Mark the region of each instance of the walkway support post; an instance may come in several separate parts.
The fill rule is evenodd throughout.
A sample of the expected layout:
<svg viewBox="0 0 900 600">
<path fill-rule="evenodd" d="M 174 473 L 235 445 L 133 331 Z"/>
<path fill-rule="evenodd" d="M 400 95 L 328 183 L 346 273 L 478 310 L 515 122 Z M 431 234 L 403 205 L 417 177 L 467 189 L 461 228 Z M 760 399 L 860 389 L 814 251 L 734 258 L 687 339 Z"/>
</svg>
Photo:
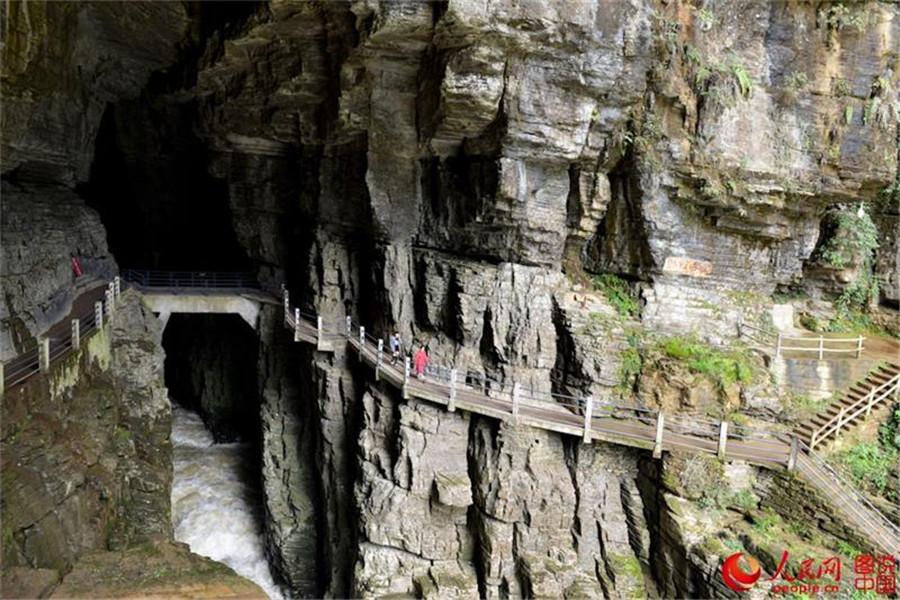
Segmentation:
<svg viewBox="0 0 900 600">
<path fill-rule="evenodd" d="M 299 308 L 295 308 L 294 315 L 294 342 L 301 342 L 300 333 L 300 312 Z"/>
<path fill-rule="evenodd" d="M 316 345 L 318 351 L 324 350 L 324 332 L 323 319 L 320 315 L 317 318 L 317 324 Z"/>
<path fill-rule="evenodd" d="M 653 458 L 659 459 L 662 455 L 662 444 L 664 425 L 664 414 L 661 410 L 657 415 L 656 431 L 653 452 Z"/>
<path fill-rule="evenodd" d="M 101 301 L 97 301 L 94 306 L 95 310 L 95 326 L 98 330 L 103 328 L 103 317 L 104 315 L 103 304 Z"/>
<path fill-rule="evenodd" d="M 781 353 L 782 339 L 782 333 L 779 332 L 777 335 L 776 346 L 775 357 L 779 357 Z"/>
<path fill-rule="evenodd" d="M 346 318 L 346 334 L 348 338 L 350 338 L 352 334 L 352 318 L 348 315 Z"/>
<path fill-rule="evenodd" d="M 121 294 L 121 281 L 120 276 L 115 276 L 114 281 L 114 290 L 115 296 L 118 300 Z"/>
<path fill-rule="evenodd" d="M 380 373 L 382 365 L 383 355 L 383 347 L 384 343 L 383 339 L 379 339 L 378 342 L 377 356 L 375 370 L 375 380 L 378 381 L 380 380 Z"/>
<path fill-rule="evenodd" d="M 456 386 L 457 374 L 457 369 L 453 367 L 450 371 L 450 394 L 449 401 L 447 406 L 448 412 L 454 412 L 457 392 Z"/>
<path fill-rule="evenodd" d="M 408 399 L 408 386 L 410 374 L 410 358 L 405 356 L 404 373 L 402 392 L 402 396 L 404 399 Z"/>
<path fill-rule="evenodd" d="M 39 362 L 40 370 L 45 372 L 49 370 L 50 362 L 50 337 L 41 337 L 39 340 Z"/>
<path fill-rule="evenodd" d="M 719 460 L 724 460 L 725 458 L 726 447 L 728 427 L 729 426 L 727 421 L 721 421 L 720 426 L 717 453 Z"/>
<path fill-rule="evenodd" d="M 516 381 L 513 386 L 512 403 L 512 412 L 513 422 L 517 424 L 519 419 L 520 395 L 520 384 Z"/>
<path fill-rule="evenodd" d="M 859 336 L 857 341 L 858 341 L 856 352 L 856 359 L 860 358 L 863 347 L 863 337 Z"/>
<path fill-rule="evenodd" d="M 73 349 L 78 349 L 80 346 L 80 319 L 73 319 L 71 323 L 71 328 L 72 345 Z"/>
<path fill-rule="evenodd" d="M 793 471 L 796 466 L 796 461 L 799 445 L 797 436 L 791 436 L 791 446 L 790 453 L 787 466 L 787 471 Z"/>
<path fill-rule="evenodd" d="M 591 434 L 592 430 L 591 426 L 592 422 L 593 398 L 589 396 L 586 400 L 584 414 L 584 424 L 583 443 L 589 443 L 592 441 Z"/>
<path fill-rule="evenodd" d="M 820 336 L 819 339 L 819 359 L 820 361 L 824 359 L 824 336 Z"/>
</svg>

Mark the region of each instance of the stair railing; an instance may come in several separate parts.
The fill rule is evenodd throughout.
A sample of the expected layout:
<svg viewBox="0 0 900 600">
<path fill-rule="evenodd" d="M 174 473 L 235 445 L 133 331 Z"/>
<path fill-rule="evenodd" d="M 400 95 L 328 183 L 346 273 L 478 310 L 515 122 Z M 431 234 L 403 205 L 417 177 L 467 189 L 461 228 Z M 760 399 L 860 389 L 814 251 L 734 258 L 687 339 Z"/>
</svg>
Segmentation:
<svg viewBox="0 0 900 600">
<path fill-rule="evenodd" d="M 847 406 L 840 409 L 838 413 L 817 429 L 813 431 L 810 441 L 810 448 L 812 449 L 827 437 L 832 435 L 837 436 L 842 428 L 864 413 L 868 415 L 874 406 L 886 399 L 893 393 L 900 390 L 900 374 L 896 374 L 884 383 L 871 389 L 866 395 Z"/>
</svg>

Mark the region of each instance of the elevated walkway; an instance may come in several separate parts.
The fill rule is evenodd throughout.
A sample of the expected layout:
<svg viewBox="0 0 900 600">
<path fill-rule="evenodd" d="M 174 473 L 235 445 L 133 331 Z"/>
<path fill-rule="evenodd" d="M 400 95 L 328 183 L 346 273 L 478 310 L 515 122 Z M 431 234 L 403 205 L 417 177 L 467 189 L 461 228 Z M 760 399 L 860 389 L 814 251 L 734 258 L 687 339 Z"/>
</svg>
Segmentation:
<svg viewBox="0 0 900 600">
<path fill-rule="evenodd" d="M 284 297 L 284 322 L 293 331 L 295 341 L 313 344 L 320 350 L 332 351 L 342 339 L 359 357 L 362 363 L 374 369 L 375 378 L 397 389 L 404 398 L 415 398 L 444 406 L 449 411 L 463 410 L 501 420 L 530 426 L 580 438 L 585 443 L 599 441 L 649 450 L 656 459 L 665 451 L 699 452 L 714 455 L 723 460 L 740 460 L 771 469 L 787 469 L 810 483 L 835 510 L 842 520 L 875 548 L 890 555 L 900 555 L 900 528 L 886 517 L 857 490 L 834 471 L 797 436 L 739 426 L 732 423 L 694 418 L 636 407 L 617 405 L 590 398 L 574 398 L 549 394 L 537 397 L 525 394 L 517 384 L 492 386 L 489 390 L 459 379 L 455 368 L 435 366 L 426 380 L 411 377 L 408 357 L 402 368 L 391 366 L 384 356 L 384 342 L 367 334 L 364 327 L 347 318 L 345 323 L 323 322 L 322 318 L 292 309 L 286 291 Z"/>
<path fill-rule="evenodd" d="M 141 292 L 149 309 L 157 314 L 165 327 L 172 314 L 238 314 L 252 329 L 257 330 L 261 305 L 265 303 L 276 304 L 277 300 L 269 294 L 262 292 L 252 274 L 247 273 L 123 270 L 122 275 L 124 281 Z"/>
</svg>

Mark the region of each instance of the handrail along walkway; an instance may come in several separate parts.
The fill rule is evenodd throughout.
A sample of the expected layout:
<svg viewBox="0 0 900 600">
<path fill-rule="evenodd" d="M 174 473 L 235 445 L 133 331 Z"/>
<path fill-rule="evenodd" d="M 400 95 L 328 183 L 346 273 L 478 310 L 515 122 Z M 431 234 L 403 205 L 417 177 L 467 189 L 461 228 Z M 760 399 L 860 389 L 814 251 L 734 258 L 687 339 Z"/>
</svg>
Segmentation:
<svg viewBox="0 0 900 600">
<path fill-rule="evenodd" d="M 121 281 L 118 276 L 107 284 L 103 300 L 96 301 L 92 307 L 71 319 L 71 326 L 63 336 L 42 335 L 37 338 L 35 347 L 25 351 L 13 358 L 0 363 L 0 394 L 22 384 L 35 374 L 49 370 L 51 364 L 59 360 L 80 347 L 81 343 L 103 328 L 105 320 L 114 310 L 121 291 Z"/>
<path fill-rule="evenodd" d="M 333 350 L 333 340 L 343 338 L 357 352 L 361 360 L 375 369 L 375 377 L 400 390 L 404 398 L 413 397 L 443 405 L 450 411 L 462 409 L 475 413 L 580 437 L 586 443 L 597 440 L 650 450 L 657 459 L 663 451 L 679 450 L 711 454 L 723 459 L 742 460 L 768 468 L 784 468 L 801 476 L 837 507 L 857 530 L 877 547 L 893 555 L 900 555 L 900 528 L 886 517 L 848 482 L 844 480 L 795 435 L 758 430 L 733 424 L 600 401 L 551 393 L 536 395 L 523 393 L 519 385 L 484 379 L 459 378 L 457 368 L 431 364 L 426 381 L 412 376 L 408 357 L 400 369 L 393 367 L 385 356 L 384 341 L 375 338 L 349 316 L 344 323 L 324 322 L 321 317 L 292 308 L 286 289 L 283 293 L 285 325 L 294 331 L 294 339 L 323 347 L 323 341 L 329 341 L 328 350 Z"/>
</svg>

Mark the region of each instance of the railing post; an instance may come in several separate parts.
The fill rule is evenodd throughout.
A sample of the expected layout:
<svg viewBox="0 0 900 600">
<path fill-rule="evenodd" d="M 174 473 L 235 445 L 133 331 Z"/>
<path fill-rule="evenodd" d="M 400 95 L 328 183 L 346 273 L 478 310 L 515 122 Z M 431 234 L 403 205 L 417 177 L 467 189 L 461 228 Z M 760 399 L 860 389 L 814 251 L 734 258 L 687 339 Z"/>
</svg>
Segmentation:
<svg viewBox="0 0 900 600">
<path fill-rule="evenodd" d="M 383 354 L 383 347 L 384 343 L 383 339 L 379 339 L 378 342 L 377 356 L 376 360 L 375 375 L 375 379 L 377 382 L 380 378 L 380 371 L 382 366 Z"/>
<path fill-rule="evenodd" d="M 120 276 L 115 276 L 114 281 L 114 289 L 116 298 L 119 298 L 121 294 L 121 280 Z"/>
<path fill-rule="evenodd" d="M 660 410 L 657 415 L 656 431 L 652 457 L 658 459 L 662 457 L 662 444 L 664 425 L 664 413 Z"/>
<path fill-rule="evenodd" d="M 284 316 L 285 326 L 287 326 L 288 318 L 290 314 L 289 293 L 282 283 L 283 291 L 283 298 Z"/>
<path fill-rule="evenodd" d="M 819 430 L 815 430 L 812 434 L 810 438 L 809 449 L 813 450 L 818 442 L 818 440 Z"/>
<path fill-rule="evenodd" d="M 516 381 L 513 386 L 512 405 L 512 415 L 514 423 L 518 423 L 520 403 L 520 384 Z"/>
<path fill-rule="evenodd" d="M 583 443 L 589 443 L 593 440 L 591 436 L 592 430 L 592 421 L 593 399 L 592 397 L 587 397 L 584 410 L 584 424 Z"/>
<path fill-rule="evenodd" d="M 779 358 L 781 353 L 782 339 L 782 333 L 779 332 L 777 335 L 775 356 Z"/>
<path fill-rule="evenodd" d="M 113 295 L 111 290 L 107 289 L 105 293 L 106 302 L 105 307 L 105 311 L 107 315 L 111 315 L 113 311 Z"/>
<path fill-rule="evenodd" d="M 346 318 L 346 334 L 348 338 L 351 337 L 352 333 L 352 319 L 349 315 Z"/>
<path fill-rule="evenodd" d="M 50 337 L 41 337 L 39 340 L 39 365 L 41 370 L 45 371 L 49 370 L 50 362 Z"/>
<path fill-rule="evenodd" d="M 4 380 L 4 367 L 2 361 L 0 361 L 0 395 L 1 397 L 4 393 L 5 389 Z"/>
<path fill-rule="evenodd" d="M 316 345 L 318 350 L 324 350 L 324 334 L 323 319 L 320 315 L 317 318 L 317 330 Z"/>
<path fill-rule="evenodd" d="M 866 418 L 870 415 L 872 408 L 875 403 L 875 390 L 873 389 L 867 394 L 866 399 L 867 397 Z"/>
<path fill-rule="evenodd" d="M 95 326 L 98 330 L 103 328 L 103 315 L 104 317 L 103 303 L 100 301 L 96 301 L 94 306 L 95 310 Z"/>
<path fill-rule="evenodd" d="M 457 392 L 456 388 L 457 372 L 457 368 L 452 368 L 450 371 L 450 394 L 449 401 L 447 406 L 448 412 L 454 412 Z"/>
<path fill-rule="evenodd" d="M 301 342 L 300 333 L 300 312 L 299 308 L 295 308 L 294 313 L 294 342 Z"/>
<path fill-rule="evenodd" d="M 80 319 L 73 319 L 71 323 L 72 341 L 72 345 L 73 349 L 78 349 L 80 346 Z"/>
<path fill-rule="evenodd" d="M 858 340 L 858 343 L 856 353 L 856 359 L 860 358 L 862 349 L 863 349 L 863 337 L 859 336 L 857 342 Z"/>
<path fill-rule="evenodd" d="M 820 361 L 824 359 L 824 336 L 820 336 L 819 341 L 819 359 Z"/>
<path fill-rule="evenodd" d="M 410 374 L 410 358 L 405 356 L 404 375 L 402 391 L 402 396 L 404 399 L 408 399 L 408 386 Z"/>
<path fill-rule="evenodd" d="M 364 350 L 365 346 L 365 328 L 364 326 L 360 326 L 359 335 L 359 339 L 360 353 L 361 355 Z"/>
<path fill-rule="evenodd" d="M 838 414 L 838 418 L 836 427 L 834 432 L 835 440 L 839 436 L 841 427 L 844 425 L 844 420 L 846 412 L 846 408 L 842 407 Z"/>
<path fill-rule="evenodd" d="M 796 462 L 799 444 L 797 436 L 792 436 L 791 441 L 791 448 L 787 466 L 787 471 L 793 471 L 796 466 Z"/>
<path fill-rule="evenodd" d="M 727 434 L 729 425 L 728 422 L 723 420 L 720 424 L 718 446 L 717 451 L 717 455 L 720 460 L 725 460 L 726 447 L 727 439 Z"/>
</svg>

